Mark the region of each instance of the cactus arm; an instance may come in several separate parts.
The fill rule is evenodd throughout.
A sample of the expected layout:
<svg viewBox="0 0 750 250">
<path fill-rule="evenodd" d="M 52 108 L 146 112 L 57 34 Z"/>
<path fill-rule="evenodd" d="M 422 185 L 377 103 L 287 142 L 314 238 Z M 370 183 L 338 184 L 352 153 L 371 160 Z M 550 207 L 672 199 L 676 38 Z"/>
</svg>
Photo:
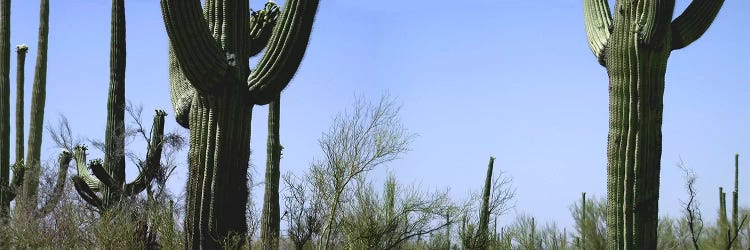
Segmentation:
<svg viewBox="0 0 750 250">
<path fill-rule="evenodd" d="M 25 60 L 28 49 L 28 45 L 22 44 L 16 47 L 17 55 L 17 73 L 16 78 L 17 82 L 16 89 L 16 121 L 15 125 L 16 135 L 15 152 L 16 150 L 15 159 L 16 162 L 22 162 L 24 158 L 24 120 L 24 91 L 25 69 Z"/>
<path fill-rule="evenodd" d="M 120 183 L 108 174 L 100 159 L 96 159 L 89 162 L 89 166 L 95 178 L 99 180 L 103 184 L 102 188 L 103 187 L 116 190 L 121 186 L 117 184 Z"/>
<path fill-rule="evenodd" d="M 256 104 L 269 104 L 291 80 L 298 68 L 304 55 L 309 39 L 315 14 L 320 0 L 291 0 L 287 1 L 272 34 L 266 51 L 253 71 L 247 79 L 252 101 Z"/>
<path fill-rule="evenodd" d="M 589 46 L 601 65 L 606 67 L 605 58 L 605 51 L 610 35 L 610 28 L 612 24 L 612 14 L 611 16 L 609 5 L 607 0 L 584 0 L 584 22 Z"/>
<path fill-rule="evenodd" d="M 67 177 L 67 172 L 68 168 L 74 154 L 66 150 L 62 151 L 58 158 L 58 174 L 55 185 L 51 194 L 42 207 L 39 211 L 40 215 L 45 215 L 49 213 L 57 206 L 58 202 L 62 196 L 64 189 L 65 185 L 65 181 Z"/>
<path fill-rule="evenodd" d="M 80 197 L 84 199 L 88 203 L 93 206 L 97 208 L 102 208 L 102 200 L 98 197 L 96 195 L 89 185 L 84 179 L 79 176 L 73 176 L 72 179 L 74 186 Z"/>
<path fill-rule="evenodd" d="M 168 53 L 170 88 L 170 96 L 175 115 L 175 118 L 178 124 L 185 128 L 189 128 L 189 116 L 192 100 L 196 93 L 196 91 L 184 74 L 175 55 L 171 45 L 169 45 Z"/>
<path fill-rule="evenodd" d="M 254 56 L 261 52 L 265 48 L 269 41 L 275 25 L 277 21 L 279 13 L 279 6 L 272 2 L 267 2 L 262 10 L 254 12 L 252 12 L 250 19 L 250 40 L 247 44 L 250 57 Z"/>
<path fill-rule="evenodd" d="M 29 202 L 35 206 L 40 171 L 41 145 L 43 133 L 43 122 L 46 97 L 47 57 L 49 25 L 49 0 L 41 0 L 40 5 L 40 20 L 38 38 L 38 46 L 33 84 L 30 121 L 26 163 L 25 166 L 27 171 L 24 180 L 24 195 L 30 199 Z"/>
<path fill-rule="evenodd" d="M 83 145 L 77 145 L 74 150 L 74 158 L 76 162 L 77 178 L 81 179 L 85 182 L 89 189 L 94 192 L 99 191 L 102 184 L 99 180 L 90 173 L 86 164 L 86 152 L 87 148 Z"/>
<path fill-rule="evenodd" d="M 679 16 L 671 23 L 672 33 L 672 49 L 675 50 L 683 48 L 687 46 L 702 36 L 710 26 L 720 10 L 725 0 L 693 0 L 680 16 Z"/>
<path fill-rule="evenodd" d="M 203 91 L 208 91 L 212 90 L 214 86 L 224 79 L 229 67 L 226 56 L 222 51 L 210 33 L 206 22 L 201 11 L 201 3 L 197 0 L 161 0 L 161 5 L 163 17 L 165 25 L 171 46 L 174 49 L 175 57 L 179 62 L 183 74 L 192 84 L 197 89 Z"/>
<path fill-rule="evenodd" d="M 151 137 L 152 139 L 149 146 L 146 158 L 145 166 L 139 173 L 139 174 L 133 182 L 126 184 L 124 193 L 128 196 L 137 194 L 144 190 L 155 175 L 156 172 L 160 166 L 160 162 L 163 148 L 164 124 L 166 113 L 161 110 L 157 110 L 154 117 L 152 134 Z"/>
<path fill-rule="evenodd" d="M 662 41 L 662 38 L 668 29 L 674 10 L 675 1 L 639 1 L 637 8 L 642 9 L 643 11 L 642 16 L 639 21 L 639 37 L 641 41 L 646 44 L 651 45 Z"/>
</svg>

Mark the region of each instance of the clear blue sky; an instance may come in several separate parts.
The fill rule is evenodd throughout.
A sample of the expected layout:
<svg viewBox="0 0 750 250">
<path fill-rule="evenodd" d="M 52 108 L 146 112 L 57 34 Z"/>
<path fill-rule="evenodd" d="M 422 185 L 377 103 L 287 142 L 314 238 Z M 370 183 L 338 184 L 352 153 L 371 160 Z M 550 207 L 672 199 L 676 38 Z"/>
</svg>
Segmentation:
<svg viewBox="0 0 750 250">
<path fill-rule="evenodd" d="M 320 151 L 316 140 L 330 126 L 332 117 L 352 104 L 356 93 L 375 100 L 386 91 L 403 102 L 402 117 L 405 126 L 418 135 L 410 153 L 374 174 L 380 176 L 392 170 L 403 183 L 419 182 L 426 188 L 449 188 L 456 199 L 464 199 L 468 191 L 480 189 L 489 155 L 497 157 L 496 166 L 513 177 L 517 193 L 516 211 L 533 215 L 542 221 L 555 221 L 571 230 L 570 204 L 580 198 L 581 191 L 597 196 L 606 195 L 605 158 L 608 119 L 607 76 L 586 45 L 581 0 L 537 1 L 478 0 L 472 1 L 378 1 L 325 0 L 321 3 L 306 57 L 295 78 L 282 95 L 281 140 L 285 148 L 281 171 L 303 172 Z M 681 157 L 699 176 L 697 187 L 705 216 L 713 221 L 718 203 L 717 186 L 732 187 L 733 153 L 741 153 L 741 193 L 750 193 L 750 121 L 748 71 L 750 67 L 750 29 L 750 1 L 729 0 L 708 32 L 698 42 L 672 54 L 666 76 L 660 214 L 679 215 L 679 200 L 685 197 L 681 171 L 675 166 Z M 47 102 L 45 125 L 56 122 L 58 113 L 68 117 L 77 135 L 88 138 L 104 138 L 108 81 L 110 1 L 71 1 L 51 1 Z M 149 123 L 152 109 L 160 108 L 172 113 L 168 90 L 166 38 L 158 1 L 126 1 L 127 29 L 127 99 L 143 105 Z M 28 43 L 26 104 L 28 112 L 37 41 L 38 1 L 16 0 L 12 4 L 12 44 Z M 251 160 L 261 174 L 265 159 L 266 106 L 254 108 Z M 181 168 L 171 186 L 174 192 L 182 190 L 187 171 Z M 45 137 L 43 157 L 54 157 L 58 149 Z M 177 127 L 172 115 L 168 117 L 167 130 Z M 680 0 L 676 13 L 680 13 L 690 1 Z M 264 2 L 254 0 L 250 5 L 258 9 Z M 146 152 L 143 146 L 135 145 L 138 152 Z M 255 197 L 262 197 L 262 191 L 254 190 Z M 11 59 L 14 83 L 15 59 Z M 741 200 L 741 205 L 750 205 L 749 200 Z M 91 150 L 92 158 L 102 154 Z M 127 173 L 133 179 L 134 169 Z"/>
</svg>

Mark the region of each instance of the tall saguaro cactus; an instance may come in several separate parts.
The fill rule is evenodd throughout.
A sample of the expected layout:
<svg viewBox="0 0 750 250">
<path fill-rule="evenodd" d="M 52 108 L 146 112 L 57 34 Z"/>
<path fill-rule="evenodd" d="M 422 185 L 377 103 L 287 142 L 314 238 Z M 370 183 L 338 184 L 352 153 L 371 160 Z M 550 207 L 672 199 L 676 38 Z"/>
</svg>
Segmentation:
<svg viewBox="0 0 750 250">
<path fill-rule="evenodd" d="M 41 171 L 41 147 L 43 131 L 44 110 L 46 101 L 47 63 L 47 55 L 49 24 L 49 0 L 40 0 L 40 23 L 38 41 L 38 46 L 33 84 L 31 110 L 30 118 L 27 154 L 25 168 L 26 173 L 23 182 L 23 199 L 19 201 L 19 206 L 23 209 L 26 205 L 31 206 L 36 206 L 37 196 L 37 192 L 39 184 L 39 178 Z"/>
<path fill-rule="evenodd" d="M 244 238 L 247 228 L 245 221 L 245 207 L 248 199 L 247 174 L 249 155 L 251 112 L 253 106 L 267 104 L 275 99 L 292 78 L 297 70 L 305 52 L 319 0 L 287 0 L 280 14 L 277 6 L 269 1 L 262 11 L 250 13 L 248 0 L 206 0 L 202 10 L 199 0 L 161 0 L 162 11 L 170 45 L 170 89 L 177 120 L 182 126 L 190 129 L 189 174 L 187 191 L 185 228 L 188 248 L 216 248 L 228 237 Z M 250 71 L 248 59 L 261 51 L 265 46 L 266 50 L 254 70 Z"/>
<path fill-rule="evenodd" d="M 724 0 L 693 0 L 684 12 L 672 21 L 675 0 L 616 0 L 613 17 L 607 0 L 584 0 L 584 18 L 589 45 L 601 65 L 605 67 L 609 76 L 609 107 L 610 113 L 607 158 L 608 213 L 607 217 L 609 249 L 655 249 L 656 245 L 660 165 L 662 141 L 661 131 L 663 106 L 664 80 L 668 57 L 673 50 L 684 48 L 699 38 L 710 26 L 723 4 Z"/>
<path fill-rule="evenodd" d="M 49 8 L 48 0 L 42 0 L 40 4 L 40 17 L 37 58 L 32 93 L 30 129 L 28 137 L 28 150 L 25 159 L 23 153 L 23 109 L 25 57 L 28 49 L 25 45 L 17 46 L 18 57 L 17 62 L 16 139 L 15 161 L 13 165 L 13 180 L 9 180 L 10 169 L 9 134 L 10 124 L 9 103 L 9 66 L 10 4 L 10 0 L 1 0 L 0 5 L 0 62 L 0 181 L 1 190 L 0 195 L 0 207 L 2 219 L 9 218 L 10 202 L 20 194 L 20 199 L 17 200 L 17 211 L 36 217 L 45 215 L 56 205 L 62 192 L 67 174 L 67 169 L 72 157 L 71 152 L 63 151 L 59 157 L 59 162 L 58 176 L 53 191 L 41 207 L 37 207 L 37 190 L 39 185 L 42 131 L 46 93 L 46 75 Z"/>
<path fill-rule="evenodd" d="M 135 195 L 143 191 L 154 176 L 154 171 L 159 166 L 163 147 L 164 123 L 165 112 L 157 110 L 153 120 L 151 140 L 148 144 L 146 160 L 136 179 L 130 183 L 125 183 L 125 127 L 124 123 L 125 111 L 125 98 L 126 34 L 124 0 L 112 0 L 111 19 L 110 64 L 110 80 L 107 104 L 107 118 L 105 134 L 105 161 L 93 160 L 89 165 L 94 175 L 91 175 L 86 168 L 86 146 L 77 146 L 75 150 L 75 157 L 77 164 L 78 175 L 73 178 L 76 189 L 81 197 L 90 204 L 101 209 L 106 210 L 113 207 L 125 196 Z M 101 193 L 101 198 L 96 193 L 97 191 Z"/>
<path fill-rule="evenodd" d="M 8 217 L 10 201 L 7 196 L 9 195 L 8 184 L 10 176 L 10 80 L 10 0 L 0 0 L 0 184 L 3 188 L 0 193 L 0 198 L 3 220 Z"/>
<path fill-rule="evenodd" d="M 261 238 L 263 249 L 273 250 L 279 248 L 280 220 L 279 195 L 280 162 L 282 147 L 280 143 L 279 131 L 280 113 L 280 95 L 278 95 L 274 101 L 269 104 L 268 125 L 267 154 L 265 181 L 265 189 L 263 207 L 261 218 Z"/>
</svg>

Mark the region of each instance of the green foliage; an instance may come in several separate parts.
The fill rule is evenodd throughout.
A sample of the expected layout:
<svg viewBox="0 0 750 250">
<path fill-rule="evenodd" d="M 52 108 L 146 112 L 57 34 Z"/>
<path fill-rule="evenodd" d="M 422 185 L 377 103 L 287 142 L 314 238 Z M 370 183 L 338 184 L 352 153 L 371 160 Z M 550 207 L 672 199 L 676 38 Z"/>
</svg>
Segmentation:
<svg viewBox="0 0 750 250">
<path fill-rule="evenodd" d="M 341 223 L 342 230 L 346 243 L 346 249 L 402 249 L 406 243 L 438 231 L 446 227 L 448 223 L 442 219 L 442 215 L 453 209 L 448 198 L 447 192 L 440 192 L 428 193 L 419 191 L 419 188 L 414 186 L 410 187 L 398 185 L 394 176 L 390 175 L 385 182 L 385 186 L 382 196 L 376 195 L 373 185 L 360 182 L 356 191 L 354 201 L 349 203 L 344 208 L 344 213 Z"/>
<path fill-rule="evenodd" d="M 605 249 L 607 246 L 607 239 L 606 216 L 607 208 L 606 199 L 602 198 L 593 198 L 585 199 L 585 194 L 582 198 L 582 202 L 573 203 L 570 208 L 571 214 L 575 222 L 575 228 L 577 235 L 572 238 L 572 243 L 571 245 L 577 249 Z"/>
</svg>

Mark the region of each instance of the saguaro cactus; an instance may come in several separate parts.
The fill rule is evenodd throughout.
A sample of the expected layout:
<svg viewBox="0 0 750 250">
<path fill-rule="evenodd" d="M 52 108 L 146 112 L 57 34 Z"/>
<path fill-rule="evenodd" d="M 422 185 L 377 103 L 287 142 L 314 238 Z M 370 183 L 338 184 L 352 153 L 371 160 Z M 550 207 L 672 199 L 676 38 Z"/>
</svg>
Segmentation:
<svg viewBox="0 0 750 250">
<path fill-rule="evenodd" d="M 3 221 L 8 217 L 9 211 L 10 199 L 8 199 L 9 192 L 8 187 L 10 167 L 10 76 L 10 0 L 0 0 L 0 184 L 3 188 L 0 193 L 0 202 L 2 202 L 1 212 L 3 217 Z"/>
<path fill-rule="evenodd" d="M 607 157 L 608 191 L 608 224 L 609 249 L 656 249 L 659 181 L 662 140 L 661 133 L 663 105 L 664 81 L 667 61 L 671 51 L 683 48 L 696 40 L 707 30 L 722 6 L 724 0 L 693 0 L 684 12 L 672 21 L 675 0 L 656 0 L 616 1 L 613 18 L 607 0 L 584 0 L 584 15 L 586 31 L 590 47 L 601 65 L 605 67 L 609 76 L 609 107 L 610 113 Z"/>
<path fill-rule="evenodd" d="M 154 176 L 154 171 L 159 167 L 163 145 L 165 111 L 157 110 L 153 122 L 151 140 L 148 144 L 146 160 L 136 179 L 130 183 L 125 184 L 125 127 L 124 123 L 125 109 L 125 74 L 126 60 L 125 19 L 124 0 L 112 0 L 111 19 L 110 64 L 110 80 L 107 107 L 107 120 L 105 134 L 105 161 L 95 160 L 88 164 L 94 174 L 92 176 L 86 168 L 86 146 L 77 146 L 75 150 L 75 159 L 77 163 L 78 175 L 72 178 L 76 189 L 81 197 L 90 204 L 101 209 L 106 210 L 114 206 L 125 196 L 135 195 L 143 191 Z M 97 191 L 101 193 L 101 197 L 95 195 Z"/>
<path fill-rule="evenodd" d="M 267 155 L 264 200 L 261 221 L 261 240 L 263 249 L 275 250 L 279 248 L 280 220 L 279 195 L 280 162 L 282 147 L 280 143 L 279 132 L 280 108 L 280 94 L 275 100 L 269 104 L 268 125 Z"/>
<path fill-rule="evenodd" d="M 0 124 L 0 185 L 3 189 L 0 193 L 0 208 L 3 218 L 7 218 L 9 214 L 9 204 L 20 192 L 22 199 L 17 200 L 17 210 L 23 212 L 33 212 L 33 216 L 39 216 L 48 213 L 56 204 L 62 192 L 67 174 L 67 169 L 72 156 L 70 152 L 64 151 L 60 154 L 59 161 L 58 178 L 53 190 L 46 202 L 41 208 L 37 207 L 37 189 L 39 184 L 41 143 L 46 90 L 47 39 L 48 35 L 49 4 L 47 0 L 42 0 L 40 4 L 40 24 L 38 40 L 38 47 L 32 96 L 30 129 L 26 159 L 23 154 L 23 109 L 25 57 L 28 47 L 24 45 L 17 46 L 18 57 L 17 74 L 16 127 L 16 146 L 15 161 L 13 165 L 13 178 L 9 184 L 10 164 L 9 144 L 10 140 L 9 107 L 9 66 L 10 0 L 1 0 L 0 5 L 0 59 Z"/>
<path fill-rule="evenodd" d="M 187 189 L 185 230 L 188 248 L 216 248 L 229 236 L 242 239 L 246 233 L 245 212 L 248 197 L 247 170 L 249 155 L 251 112 L 253 105 L 269 104 L 289 82 L 298 68 L 307 46 L 319 0 L 287 0 L 280 15 L 276 4 L 268 2 L 263 10 L 251 14 L 248 1 L 234 0 L 206 0 L 202 13 L 200 0 L 161 0 L 162 11 L 170 43 L 170 84 L 172 100 L 178 123 L 190 130 L 189 173 Z M 248 58 L 259 53 L 265 47 L 266 51 L 254 69 L 250 71 Z"/>
<path fill-rule="evenodd" d="M 726 198 L 726 194 L 723 189 L 723 187 L 719 187 L 719 206 L 718 227 L 726 249 L 736 249 L 738 245 L 736 240 L 747 219 L 747 214 L 740 221 L 738 211 L 739 211 L 738 204 L 739 154 L 735 154 L 734 188 L 732 195 L 732 219 L 730 225 L 727 215 Z"/>
<path fill-rule="evenodd" d="M 482 203 L 480 213 L 478 229 L 478 233 L 479 247 L 483 249 L 488 247 L 489 235 L 489 231 L 490 201 L 492 185 L 492 176 L 495 157 L 490 157 L 486 178 L 483 191 L 482 199 Z"/>
</svg>

